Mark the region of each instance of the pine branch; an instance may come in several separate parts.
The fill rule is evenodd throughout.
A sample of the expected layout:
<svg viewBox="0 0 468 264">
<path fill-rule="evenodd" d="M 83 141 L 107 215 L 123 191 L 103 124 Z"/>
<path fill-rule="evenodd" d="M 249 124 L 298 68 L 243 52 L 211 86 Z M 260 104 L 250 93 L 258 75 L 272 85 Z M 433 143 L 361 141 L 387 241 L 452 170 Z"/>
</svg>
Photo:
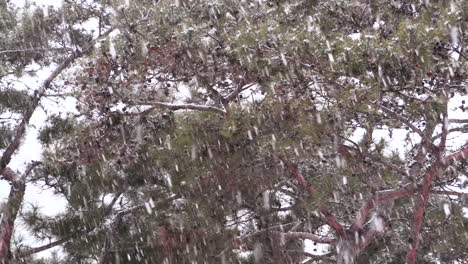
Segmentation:
<svg viewBox="0 0 468 264">
<path fill-rule="evenodd" d="M 318 192 L 317 189 L 306 181 L 304 177 L 300 172 L 296 165 L 285 159 L 281 157 L 278 158 L 284 163 L 286 167 L 293 176 L 304 189 L 308 192 L 311 197 L 315 197 Z M 336 218 L 328 209 L 323 206 L 320 206 L 319 210 L 323 216 L 324 221 L 333 229 L 334 229 L 338 236 L 340 237 L 345 235 L 345 231 L 343 226 L 338 222 Z"/>
<path fill-rule="evenodd" d="M 308 239 L 317 242 L 327 244 L 334 244 L 337 240 L 330 238 L 322 237 L 306 232 L 296 232 L 297 228 L 303 223 L 300 222 L 292 222 L 290 223 L 273 226 L 259 230 L 247 235 L 240 237 L 234 238 L 230 243 L 230 245 L 223 249 L 216 257 L 220 257 L 228 250 L 234 247 L 244 243 L 257 236 L 262 234 L 269 233 L 279 238 L 290 239 Z M 295 225 L 287 232 L 279 232 L 276 230 L 284 230 L 287 226 Z"/>
</svg>

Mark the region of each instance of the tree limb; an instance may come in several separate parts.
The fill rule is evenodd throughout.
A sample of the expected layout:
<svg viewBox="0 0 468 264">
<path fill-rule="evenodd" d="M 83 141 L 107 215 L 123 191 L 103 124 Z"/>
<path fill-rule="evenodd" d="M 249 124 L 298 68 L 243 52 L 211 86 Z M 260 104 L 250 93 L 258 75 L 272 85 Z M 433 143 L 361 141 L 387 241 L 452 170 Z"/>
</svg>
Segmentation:
<svg viewBox="0 0 468 264">
<path fill-rule="evenodd" d="M 358 230 L 362 228 L 373 209 L 382 204 L 387 202 L 406 197 L 413 195 L 417 191 L 417 187 L 413 184 L 409 183 L 398 189 L 384 190 L 378 192 L 361 207 L 357 214 L 354 222 L 351 228 L 353 230 Z"/>
<path fill-rule="evenodd" d="M 64 47 L 59 47 L 57 48 L 38 48 L 20 49 L 1 50 L 0 51 L 0 55 L 3 54 L 15 53 L 26 52 L 30 52 L 34 53 L 37 52 L 56 51 L 73 51 L 73 49 L 72 48 Z"/>
<path fill-rule="evenodd" d="M 463 124 L 468 123 L 468 119 L 449 119 L 448 122 L 451 123 L 461 123 Z"/>
<path fill-rule="evenodd" d="M 412 242 L 409 250 L 406 257 L 407 263 L 412 264 L 416 263 L 417 255 L 417 249 L 419 245 L 420 241 L 419 237 L 421 228 L 422 228 L 424 212 L 429 198 L 429 194 L 432 183 L 435 177 L 439 176 L 450 164 L 458 160 L 466 159 L 468 152 L 468 147 L 463 148 L 463 149 L 445 157 L 438 158 L 436 162 L 432 165 L 424 177 L 423 184 L 419 197 L 418 202 L 414 215 L 414 225 L 411 236 Z"/>
<path fill-rule="evenodd" d="M 208 111 L 215 112 L 223 114 L 227 113 L 222 109 L 212 106 L 203 105 L 189 104 L 176 104 L 161 102 L 154 102 L 138 101 L 134 104 L 141 105 L 145 105 L 154 106 L 144 111 L 145 112 L 150 112 L 158 108 L 167 109 L 176 111 L 177 110 L 189 110 Z"/>
<path fill-rule="evenodd" d="M 446 190 L 431 190 L 430 193 L 435 194 L 441 195 L 462 196 L 467 196 L 468 198 L 468 193 L 454 191 Z"/>
<path fill-rule="evenodd" d="M 0 263 L 8 264 L 10 260 L 10 245 L 14 224 L 15 221 L 23 200 L 25 192 L 26 186 L 26 182 L 25 180 L 35 166 L 40 164 L 36 162 L 32 162 L 27 168 L 22 176 L 17 175 L 11 168 L 7 167 L 3 170 L 3 174 L 9 174 L 8 179 L 9 177 L 11 185 L 10 191 L 7 202 L 1 209 L 0 230 Z"/>
<path fill-rule="evenodd" d="M 71 239 L 73 237 L 69 236 L 68 236 L 61 239 L 55 241 L 48 244 L 37 247 L 25 249 L 26 250 L 17 250 L 16 254 L 15 252 L 15 257 L 18 258 L 26 257 L 27 256 L 44 251 L 46 250 L 65 243 Z"/>
</svg>

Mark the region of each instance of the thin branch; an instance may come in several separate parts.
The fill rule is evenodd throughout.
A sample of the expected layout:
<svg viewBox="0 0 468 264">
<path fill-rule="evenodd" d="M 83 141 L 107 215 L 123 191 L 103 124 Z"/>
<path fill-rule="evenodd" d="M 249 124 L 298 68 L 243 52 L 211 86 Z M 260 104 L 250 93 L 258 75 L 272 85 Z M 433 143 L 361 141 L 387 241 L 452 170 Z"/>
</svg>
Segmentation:
<svg viewBox="0 0 468 264">
<path fill-rule="evenodd" d="M 236 97 L 243 89 L 245 81 L 246 72 L 245 71 L 242 77 L 242 78 L 237 85 L 236 89 L 225 97 L 225 100 L 229 102 L 230 101 Z M 254 85 L 255 84 L 250 84 L 249 86 L 244 89 L 246 89 Z"/>
<path fill-rule="evenodd" d="M 447 130 L 447 134 L 449 134 L 453 132 L 457 132 L 466 133 L 468 132 L 468 125 L 464 125 L 464 126 L 454 128 Z M 436 135 L 432 137 L 432 140 L 438 139 L 438 138 L 442 137 L 443 133 Z"/>
<path fill-rule="evenodd" d="M 208 111 L 215 112 L 223 114 L 225 114 L 225 110 L 216 107 L 204 105 L 188 104 L 174 104 L 162 102 L 154 102 L 138 101 L 134 104 L 141 105 L 147 105 L 154 106 L 144 111 L 145 112 L 150 112 L 155 109 L 159 108 L 173 110 L 173 111 L 180 110 L 189 110 Z"/>
<path fill-rule="evenodd" d="M 431 190 L 430 193 L 435 194 L 441 195 L 462 196 L 467 196 L 468 198 L 468 193 L 454 191 L 446 190 Z"/>
<path fill-rule="evenodd" d="M 422 138 L 423 142 L 426 142 L 432 150 L 438 149 L 430 142 L 432 142 L 423 132 L 415 126 L 408 120 L 402 116 L 394 112 L 386 107 L 382 106 L 380 106 L 383 112 L 387 113 L 387 114 L 406 125 L 407 126 L 414 132 L 416 133 Z"/>
<path fill-rule="evenodd" d="M 1 50 L 0 51 L 0 55 L 3 54 L 15 53 L 30 52 L 35 53 L 39 52 L 54 51 L 73 51 L 73 49 L 72 48 L 64 47 L 59 47 L 57 48 L 38 48 L 20 49 Z"/>
<path fill-rule="evenodd" d="M 445 157 L 445 160 L 450 164 L 455 162 L 456 161 L 463 160 L 468 158 L 468 147 L 465 147 L 460 150 Z"/>
<path fill-rule="evenodd" d="M 468 123 L 468 119 L 449 119 L 448 122 L 451 123 L 461 123 L 463 124 Z"/>
<path fill-rule="evenodd" d="M 115 194 L 115 195 L 112 200 L 106 208 L 105 207 L 104 215 L 109 215 L 112 211 L 113 207 L 122 194 L 120 191 L 119 193 Z"/>
<path fill-rule="evenodd" d="M 15 252 L 15 257 L 18 258 L 26 257 L 27 256 L 44 251 L 46 250 L 65 243 L 71 239 L 72 237 L 73 236 L 68 236 L 61 239 L 55 241 L 48 244 L 37 247 L 25 249 L 26 250 L 17 250 L 16 254 Z"/>
<path fill-rule="evenodd" d="M 407 175 L 408 173 L 404 169 L 399 167 L 393 163 L 391 162 L 386 161 L 386 160 L 376 156 L 369 153 L 363 153 L 363 156 L 368 158 L 385 166 L 390 169 L 395 171 L 402 175 Z"/>
<path fill-rule="evenodd" d="M 438 148 L 438 152 L 437 152 L 439 156 L 444 152 L 446 145 L 446 141 L 448 133 L 448 128 L 449 124 L 447 111 L 444 111 L 443 116 L 443 120 L 441 138 L 440 143 Z"/>
<path fill-rule="evenodd" d="M 273 226 L 259 230 L 252 233 L 239 238 L 237 239 L 240 240 L 245 241 L 255 236 L 268 232 L 278 230 L 283 230 L 287 227 L 293 225 L 297 225 L 302 223 L 300 222 L 291 222 L 291 223 L 276 225 L 277 226 Z M 291 227 L 294 228 L 295 226 Z"/>
<path fill-rule="evenodd" d="M 330 244 L 335 243 L 335 240 L 330 238 L 323 238 L 310 233 L 302 232 L 294 232 L 301 224 L 301 222 L 290 222 L 292 223 L 283 224 L 274 226 L 259 230 L 247 235 L 240 237 L 234 238 L 227 247 L 222 250 L 216 257 L 220 257 L 227 251 L 236 245 L 242 244 L 256 236 L 264 234 L 268 232 L 274 235 L 282 237 L 286 239 L 308 239 L 322 243 Z M 286 226 L 290 226 L 294 225 L 287 233 L 275 231 L 278 230 L 284 230 Z"/>
</svg>

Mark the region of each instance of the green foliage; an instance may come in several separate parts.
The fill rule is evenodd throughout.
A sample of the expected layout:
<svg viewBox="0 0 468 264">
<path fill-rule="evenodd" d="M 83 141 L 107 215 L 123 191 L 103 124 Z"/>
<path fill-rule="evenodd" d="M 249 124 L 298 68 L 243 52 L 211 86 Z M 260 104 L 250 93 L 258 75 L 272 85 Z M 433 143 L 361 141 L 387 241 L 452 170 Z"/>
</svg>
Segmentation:
<svg viewBox="0 0 468 264">
<path fill-rule="evenodd" d="M 1 90 L 0 91 L 0 112 L 10 111 L 13 112 L 20 112 L 25 109 L 28 105 L 31 98 L 26 92 L 10 89 L 3 89 Z"/>
<path fill-rule="evenodd" d="M 42 166 L 36 169 L 31 181 L 51 189 L 67 201 L 67 210 L 53 218 L 42 216 L 37 208 L 26 210 L 22 215 L 33 234 L 40 238 L 70 238 L 64 245 L 66 256 L 59 263 L 90 263 L 100 258 L 103 263 L 268 263 L 300 263 L 306 260 L 301 239 L 282 240 L 277 232 L 288 232 L 292 226 L 301 232 L 315 232 L 324 224 L 320 210 L 327 207 L 346 228 L 351 226 L 363 204 L 379 191 L 399 187 L 411 181 L 421 184 L 426 168 L 408 178 L 411 161 L 402 159 L 380 135 L 384 132 L 390 135 L 407 127 L 406 121 L 423 130 L 441 123 L 440 116 L 446 113 L 448 96 L 462 94 L 467 78 L 467 60 L 452 61 L 448 57 L 453 27 L 460 31 L 460 43 L 465 43 L 466 8 L 461 1 L 433 1 L 427 6 L 420 1 L 370 1 L 235 1 L 231 0 L 209 1 L 123 1 L 111 0 L 85 4 L 81 1 L 65 1 L 62 9 L 32 9 L 18 17 L 21 23 L 17 23 L 12 11 L 0 2 L 0 14 L 6 17 L 0 28 L 2 49 L 39 49 L 0 54 L 6 61 L 0 73 L 19 74 L 33 60 L 42 66 L 62 59 L 69 52 L 85 45 L 92 34 L 81 29 L 80 22 L 98 21 L 97 34 L 112 26 L 118 30 L 105 39 L 63 78 L 63 84 L 77 99 L 76 118 L 50 117 L 38 136 L 45 149 Z M 449 219 L 435 205 L 443 198 L 431 195 L 424 228 L 447 232 L 451 237 L 424 231 L 419 259 L 421 263 L 432 263 L 436 256 L 447 263 L 467 257 L 459 245 L 466 242 L 466 219 L 461 217 L 460 206 L 453 203 L 454 217 Z M 407 198 L 384 205 L 390 225 L 385 234 L 361 252 L 358 263 L 400 263 L 404 259 L 414 206 Z M 30 95 L 14 90 L 0 90 L 0 112 L 22 112 L 29 107 Z M 11 141 L 12 131 L 8 124 L 0 128 L 0 149 Z M 291 162 L 315 191 L 310 192 L 284 162 Z M 180 105 L 211 107 L 219 111 L 175 110 Z M 440 188 L 455 179 L 448 177 L 433 185 Z M 261 248 L 261 254 L 240 257 L 239 252 L 252 252 Z M 47 50 L 64 44 L 66 52 Z M 418 143 L 412 151 L 425 154 Z M 331 249 L 329 263 L 339 253 Z M 361 34 L 360 39 L 351 39 L 353 31 Z M 451 169 L 462 172 L 464 167 L 458 164 Z M 190 98 L 178 98 L 189 92 Z M 356 140 L 356 134 L 363 132 L 363 136 Z"/>
<path fill-rule="evenodd" d="M 73 119 L 64 119 L 59 116 L 52 116 L 49 120 L 50 125 L 49 125 L 41 130 L 38 138 L 42 143 L 46 145 L 50 144 L 54 140 L 61 138 L 65 135 L 70 134 L 76 129 L 75 124 Z"/>
</svg>

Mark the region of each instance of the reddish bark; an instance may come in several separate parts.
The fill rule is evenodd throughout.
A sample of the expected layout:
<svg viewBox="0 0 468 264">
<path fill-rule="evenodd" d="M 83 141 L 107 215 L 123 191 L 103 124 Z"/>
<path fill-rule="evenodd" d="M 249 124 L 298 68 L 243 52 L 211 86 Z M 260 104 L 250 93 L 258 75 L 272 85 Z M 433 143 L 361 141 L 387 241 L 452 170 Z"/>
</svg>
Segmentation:
<svg viewBox="0 0 468 264">
<path fill-rule="evenodd" d="M 8 200 L 1 210 L 0 233 L 0 263 L 5 264 L 9 262 L 11 255 L 10 248 L 10 244 L 15 220 L 23 200 L 26 185 L 24 180 L 16 175 L 13 179 Z M 4 174 L 6 171 L 13 172 L 10 168 L 6 167 L 4 170 Z"/>
<path fill-rule="evenodd" d="M 412 264 L 416 263 L 417 255 L 417 250 L 420 241 L 419 237 L 423 222 L 423 218 L 425 209 L 429 196 L 430 191 L 434 178 L 439 175 L 451 164 L 456 161 L 466 159 L 468 155 L 468 146 L 462 149 L 445 157 L 441 157 L 435 163 L 428 171 L 424 176 L 423 185 L 419 195 L 418 204 L 414 216 L 414 226 L 412 232 L 412 243 L 407 255 L 406 259 L 407 263 Z M 441 147 L 443 147 L 445 143 L 441 143 Z"/>
<path fill-rule="evenodd" d="M 411 184 L 407 184 L 399 189 L 389 190 L 378 192 L 362 206 L 357 215 L 352 228 L 354 230 L 358 230 L 363 226 L 373 209 L 382 204 L 388 202 L 402 198 L 410 196 L 417 191 L 417 187 Z"/>
</svg>

